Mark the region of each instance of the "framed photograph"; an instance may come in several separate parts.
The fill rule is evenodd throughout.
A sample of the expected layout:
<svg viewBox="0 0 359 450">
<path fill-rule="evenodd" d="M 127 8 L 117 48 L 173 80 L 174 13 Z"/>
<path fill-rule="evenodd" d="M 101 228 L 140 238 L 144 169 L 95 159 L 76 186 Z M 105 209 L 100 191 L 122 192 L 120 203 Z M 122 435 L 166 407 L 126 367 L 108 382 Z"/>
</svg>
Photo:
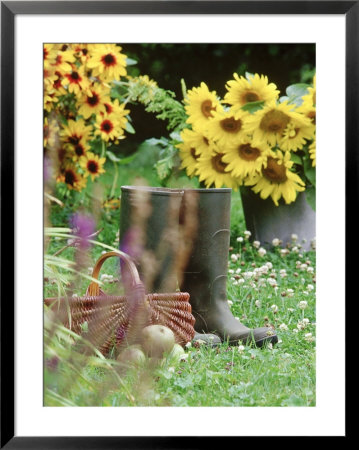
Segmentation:
<svg viewBox="0 0 359 450">
<path fill-rule="evenodd" d="M 345 409 L 346 291 L 354 274 L 348 255 L 355 222 L 346 218 L 358 200 L 358 47 L 359 6 L 357 1 L 129 1 L 33 2 L 3 1 L 1 9 L 1 448 L 195 448 L 228 438 L 290 436 L 347 436 Z"/>
</svg>

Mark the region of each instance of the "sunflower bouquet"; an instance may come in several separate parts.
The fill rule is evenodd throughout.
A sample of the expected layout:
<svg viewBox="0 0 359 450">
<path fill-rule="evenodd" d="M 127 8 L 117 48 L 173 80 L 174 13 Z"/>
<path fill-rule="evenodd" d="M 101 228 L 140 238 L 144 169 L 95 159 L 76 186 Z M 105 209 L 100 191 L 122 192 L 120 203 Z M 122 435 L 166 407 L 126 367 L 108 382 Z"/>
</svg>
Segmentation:
<svg viewBox="0 0 359 450">
<path fill-rule="evenodd" d="M 312 86 L 300 83 L 286 88 L 286 95 L 281 97 L 276 85 L 269 82 L 267 76 L 247 73 L 245 77 L 234 73 L 234 78 L 226 83 L 227 92 L 222 100 L 202 82 L 200 86 L 188 90 L 184 100 L 187 117 L 186 126 L 180 133 L 181 142 L 177 144 L 181 161 L 181 166 L 190 178 L 195 177 L 207 188 L 214 186 L 218 188 L 226 186 L 236 190 L 241 186 L 250 188 L 263 199 L 271 198 L 276 206 L 282 198 L 286 204 L 296 201 L 298 192 L 306 191 L 308 203 L 314 208 L 315 192 L 316 141 L 315 132 L 316 94 L 315 75 Z"/>
<path fill-rule="evenodd" d="M 44 44 L 44 146 L 46 167 L 51 167 L 52 178 L 67 191 L 80 191 L 86 186 L 89 179 L 93 181 L 105 172 L 104 165 L 107 157 L 115 163 L 119 161 L 110 149 L 125 137 L 125 131 L 132 131 L 128 109 L 114 88 L 114 84 L 127 76 L 126 65 L 133 62 L 123 54 L 119 45 L 115 44 Z"/>
</svg>

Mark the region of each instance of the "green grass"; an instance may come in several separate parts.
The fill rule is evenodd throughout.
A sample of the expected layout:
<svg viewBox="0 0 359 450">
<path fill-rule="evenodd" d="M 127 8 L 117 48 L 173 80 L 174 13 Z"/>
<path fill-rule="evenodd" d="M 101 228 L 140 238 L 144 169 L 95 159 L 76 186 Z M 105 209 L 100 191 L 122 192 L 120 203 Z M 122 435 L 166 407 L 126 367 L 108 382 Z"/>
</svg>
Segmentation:
<svg viewBox="0 0 359 450">
<path fill-rule="evenodd" d="M 231 216 L 231 250 L 229 256 L 227 295 L 233 315 L 248 327 L 270 325 L 278 332 L 279 344 L 260 349 L 251 347 L 228 346 L 226 342 L 214 349 L 206 346 L 185 348 L 187 356 L 184 361 L 164 360 L 161 365 L 153 365 L 150 361 L 136 369 L 127 368 L 114 360 L 104 358 L 92 350 L 86 354 L 78 351 L 79 344 L 86 345 L 80 337 L 71 335 L 65 329 L 57 330 L 53 328 L 51 318 L 46 315 L 45 344 L 45 405 L 53 406 L 315 406 L 315 252 L 298 252 L 293 244 L 284 256 L 281 247 L 267 249 L 265 256 L 260 256 L 257 249 L 244 238 L 245 224 L 239 193 L 233 193 Z M 116 235 L 119 221 L 119 210 L 103 213 L 98 224 L 103 230 L 96 240 L 117 247 Z M 67 202 L 63 208 L 56 205 L 52 207 L 51 222 L 54 226 L 68 226 L 68 218 L 77 203 Z M 105 262 L 101 272 L 118 278 L 118 262 L 113 258 Z M 44 284 L 45 297 L 56 296 L 58 292 L 58 279 L 48 279 Z M 66 245 L 66 240 L 52 238 L 47 248 L 48 254 L 53 254 Z M 104 249 L 98 246 L 93 246 L 84 268 L 91 267 Z M 89 280 L 67 277 L 69 281 L 76 281 L 76 293 L 84 296 Z M 109 293 L 120 292 L 121 287 L 119 282 L 109 283 L 104 280 L 103 289 Z M 70 247 L 61 252 L 61 257 L 73 261 L 76 255 L 74 248 Z M 106 192 L 110 189 L 111 174 L 107 173 L 104 180 Z M 299 306 L 302 301 L 307 302 L 305 310 Z M 121 185 L 129 182 L 120 175 Z M 243 242 L 238 242 L 236 237 L 243 237 Z"/>
</svg>

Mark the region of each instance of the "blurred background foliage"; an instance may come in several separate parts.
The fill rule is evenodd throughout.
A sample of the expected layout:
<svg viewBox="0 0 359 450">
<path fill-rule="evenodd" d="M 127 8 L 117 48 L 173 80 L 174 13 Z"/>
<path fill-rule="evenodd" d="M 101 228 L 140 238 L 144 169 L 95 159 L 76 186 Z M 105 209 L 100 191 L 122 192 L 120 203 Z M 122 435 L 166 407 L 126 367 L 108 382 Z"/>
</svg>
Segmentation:
<svg viewBox="0 0 359 450">
<path fill-rule="evenodd" d="M 181 101 L 183 97 L 180 80 L 184 79 L 187 89 L 197 86 L 203 81 L 222 98 L 226 92 L 225 85 L 226 81 L 232 79 L 234 72 L 244 76 L 246 72 L 263 74 L 268 76 L 269 81 L 275 83 L 284 96 L 286 86 L 300 82 L 311 83 L 315 68 L 315 44 L 209 44 L 164 44 L 149 43 L 145 44 L 121 44 L 124 53 L 129 57 L 137 61 L 136 65 L 128 67 L 128 74 L 134 76 L 146 74 L 155 80 L 161 88 L 173 91 L 176 95 L 177 100 Z M 136 150 L 138 144 L 149 138 L 167 136 L 166 123 L 158 120 L 152 115 L 145 112 L 143 105 L 131 105 L 131 116 L 136 132 L 130 139 L 121 142 L 119 152 L 127 154 Z"/>
</svg>

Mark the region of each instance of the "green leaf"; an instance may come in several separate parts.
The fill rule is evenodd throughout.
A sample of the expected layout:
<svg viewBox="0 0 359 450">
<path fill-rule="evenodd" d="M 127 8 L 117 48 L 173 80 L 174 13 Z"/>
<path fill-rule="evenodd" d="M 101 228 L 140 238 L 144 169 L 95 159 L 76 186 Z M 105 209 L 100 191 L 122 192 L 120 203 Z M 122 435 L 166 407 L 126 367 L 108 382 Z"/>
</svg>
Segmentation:
<svg viewBox="0 0 359 450">
<path fill-rule="evenodd" d="M 124 158 L 119 158 L 112 152 L 108 150 L 107 149 L 106 154 L 111 161 L 118 164 L 123 165 L 130 163 L 136 157 L 136 153 L 134 153 L 134 154 Z"/>
<path fill-rule="evenodd" d="M 160 160 L 155 164 L 155 168 L 160 179 L 161 180 L 163 180 L 169 176 L 174 165 L 174 159 L 172 154 L 167 157 Z"/>
<path fill-rule="evenodd" d="M 287 87 L 286 92 L 286 93 L 289 98 L 288 103 L 295 103 L 299 107 L 302 103 L 302 97 L 308 93 L 308 85 L 304 83 L 299 83 Z"/>
<path fill-rule="evenodd" d="M 297 154 L 293 153 L 291 155 L 291 160 L 296 164 L 303 165 L 303 161 L 302 160 Z"/>
<path fill-rule="evenodd" d="M 306 177 L 315 188 L 316 185 L 316 171 L 315 167 L 312 166 L 312 160 L 307 156 L 303 158 L 303 165 L 304 173 Z"/>
<path fill-rule="evenodd" d="M 257 101 L 255 102 L 249 102 L 242 106 L 242 110 L 250 112 L 252 114 L 263 107 L 265 102 L 263 101 Z"/>
<path fill-rule="evenodd" d="M 125 131 L 131 134 L 135 134 L 136 132 L 135 130 L 129 121 L 128 120 L 125 127 Z"/>
<path fill-rule="evenodd" d="M 316 190 L 314 186 L 310 186 L 312 187 L 308 187 L 305 192 L 307 202 L 315 212 L 316 208 Z"/>
<path fill-rule="evenodd" d="M 129 66 L 136 65 L 137 63 L 137 61 L 131 58 L 127 57 L 126 60 L 126 65 Z"/>
</svg>

